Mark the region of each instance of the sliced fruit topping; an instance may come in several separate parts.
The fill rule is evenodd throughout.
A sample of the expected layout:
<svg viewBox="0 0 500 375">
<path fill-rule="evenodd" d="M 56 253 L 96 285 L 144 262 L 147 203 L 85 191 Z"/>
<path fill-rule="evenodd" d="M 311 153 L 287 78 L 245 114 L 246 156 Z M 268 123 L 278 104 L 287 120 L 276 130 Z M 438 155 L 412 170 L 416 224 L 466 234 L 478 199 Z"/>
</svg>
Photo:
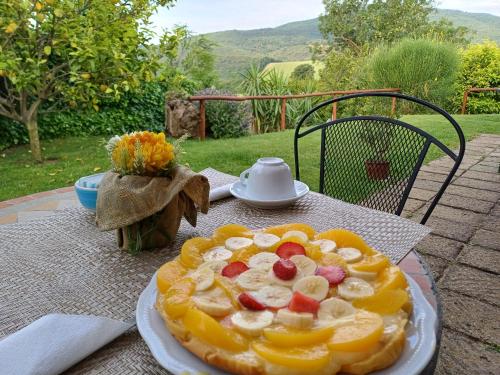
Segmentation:
<svg viewBox="0 0 500 375">
<path fill-rule="evenodd" d="M 378 276 L 375 284 L 377 291 L 380 291 L 390 289 L 395 289 L 399 288 L 404 289 L 408 287 L 406 279 L 403 273 L 398 266 L 391 266 L 382 271 Z"/>
<path fill-rule="evenodd" d="M 273 323 L 274 315 L 271 311 L 265 310 L 267 311 L 240 311 L 236 313 L 231 316 L 231 320 L 234 325 L 237 329 L 243 333 L 253 336 L 258 336 L 261 334 L 263 329 L 269 326 Z"/>
<path fill-rule="evenodd" d="M 329 283 L 330 287 L 335 286 L 339 284 L 345 279 L 346 275 L 345 271 L 341 267 L 335 266 L 321 266 L 323 267 L 318 267 L 316 271 L 316 275 L 324 277 Z"/>
<path fill-rule="evenodd" d="M 294 312 L 288 309 L 279 309 L 276 316 L 277 321 L 288 327 L 300 329 L 307 329 L 311 327 L 314 321 L 314 314 L 307 312 Z"/>
<path fill-rule="evenodd" d="M 235 224 L 230 224 L 219 227 L 215 230 L 213 236 L 214 240 L 218 243 L 223 243 L 227 239 L 231 237 L 242 237 L 251 238 L 255 235 L 249 229 L 244 226 Z"/>
<path fill-rule="evenodd" d="M 277 278 L 281 279 L 282 280 L 290 280 L 294 278 L 296 276 L 297 272 L 297 268 L 293 261 L 292 261 L 288 259 L 279 259 L 274 263 L 273 267 L 273 271 Z"/>
<path fill-rule="evenodd" d="M 343 247 L 345 248 L 340 248 L 337 250 L 337 254 L 341 256 L 347 263 L 353 263 L 358 261 L 362 259 L 363 255 L 362 254 L 358 249 L 350 247 Z"/>
<path fill-rule="evenodd" d="M 324 321 L 330 321 L 338 319 L 354 314 L 356 311 L 354 307 L 349 303 L 339 298 L 332 297 L 325 300 L 321 302 L 317 315 L 319 320 Z"/>
<path fill-rule="evenodd" d="M 256 299 L 268 307 L 275 308 L 282 308 L 288 305 L 292 297 L 292 293 L 289 288 L 284 287 L 280 286 L 266 286 L 255 292 L 252 294 Z"/>
<path fill-rule="evenodd" d="M 299 270 L 297 272 L 294 278 L 293 278 L 289 280 L 284 280 L 277 277 L 273 269 L 268 270 L 268 277 L 269 283 L 273 284 L 274 285 L 279 285 L 291 288 L 295 283 L 297 281 L 302 277 L 302 275 Z"/>
<path fill-rule="evenodd" d="M 295 264 L 297 268 L 300 272 L 302 276 L 309 276 L 314 275 L 317 267 L 316 263 L 310 258 L 304 255 L 295 255 L 289 258 Z"/>
<path fill-rule="evenodd" d="M 185 278 L 180 280 L 171 286 L 163 296 L 163 301 L 162 305 L 164 310 L 170 317 L 175 319 L 181 317 L 187 310 L 191 306 L 191 302 L 190 297 L 193 293 L 195 288 L 195 282 L 190 278 Z"/>
<path fill-rule="evenodd" d="M 157 286 L 160 293 L 165 293 L 175 282 L 183 277 L 187 273 L 187 269 L 177 260 L 173 260 L 162 265 L 159 269 L 157 273 Z"/>
<path fill-rule="evenodd" d="M 196 271 L 191 274 L 190 277 L 194 281 L 196 285 L 195 290 L 198 291 L 202 291 L 207 289 L 211 287 L 214 282 L 214 272 L 211 268 L 207 267 L 203 267 L 205 268 L 200 268 Z"/>
<path fill-rule="evenodd" d="M 276 254 L 281 258 L 288 259 L 295 255 L 306 255 L 305 247 L 300 244 L 293 242 L 285 242 L 280 245 L 276 251 Z"/>
<path fill-rule="evenodd" d="M 237 261 L 238 262 L 233 262 L 227 265 L 222 269 L 221 274 L 226 277 L 230 278 L 235 277 L 248 270 L 249 269 L 247 265 L 243 262 Z"/>
<path fill-rule="evenodd" d="M 231 351 L 237 352 L 245 350 L 248 346 L 248 342 L 239 334 L 223 327 L 219 322 L 207 314 L 195 308 L 189 308 L 184 316 L 183 321 L 186 328 L 196 337 L 212 345 Z"/>
<path fill-rule="evenodd" d="M 299 231 L 303 232 L 307 234 L 308 238 L 313 238 L 316 232 L 312 227 L 306 224 L 296 223 L 292 223 L 288 224 L 285 224 L 264 229 L 264 232 L 273 234 L 281 238 L 286 232 L 296 230 L 294 231 Z"/>
<path fill-rule="evenodd" d="M 318 301 L 299 292 L 294 292 L 291 300 L 287 308 L 291 311 L 300 313 L 303 312 L 315 314 L 317 313 L 320 307 L 320 303 Z"/>
<path fill-rule="evenodd" d="M 322 300 L 327 296 L 329 289 L 329 283 L 324 277 L 320 276 L 307 276 L 297 281 L 293 286 L 293 291 L 302 293 L 306 296 L 314 299 L 318 301 Z"/>
<path fill-rule="evenodd" d="M 268 276 L 268 271 L 261 269 L 249 269 L 242 273 L 237 277 L 236 282 L 241 288 L 249 290 L 256 290 L 261 288 L 269 284 Z"/>
<path fill-rule="evenodd" d="M 234 308 L 239 308 L 238 297 L 240 293 L 240 289 L 232 279 L 223 276 L 219 274 L 215 274 L 215 278 L 214 284 L 225 292 L 226 296 L 231 300 Z"/>
<path fill-rule="evenodd" d="M 371 296 L 374 294 L 374 288 L 370 284 L 363 280 L 355 277 L 347 277 L 338 287 L 338 293 L 340 297 L 350 300 L 359 298 L 363 298 Z"/>
<path fill-rule="evenodd" d="M 320 233 L 315 236 L 315 239 L 329 239 L 336 242 L 338 248 L 350 247 L 355 248 L 359 250 L 364 254 L 369 255 L 373 255 L 375 252 L 371 247 L 367 245 L 363 238 L 355 233 L 345 229 L 332 229 L 325 232 Z"/>
<path fill-rule="evenodd" d="M 293 238 L 291 237 L 297 238 L 304 242 L 307 242 L 308 240 L 309 239 L 307 234 L 301 231 L 297 230 L 286 231 L 282 236 L 282 239 Z"/>
<path fill-rule="evenodd" d="M 236 261 L 240 261 L 246 263 L 248 263 L 249 259 L 253 256 L 257 254 L 261 251 L 257 246 L 253 245 L 252 245 L 245 248 L 238 250 L 234 251 L 230 260 L 232 262 Z"/>
<path fill-rule="evenodd" d="M 313 244 L 319 246 L 322 253 L 329 253 L 335 251 L 335 250 L 337 246 L 336 242 L 328 239 L 319 239 L 321 240 L 317 240 L 310 242 Z"/>
<path fill-rule="evenodd" d="M 280 259 L 279 256 L 274 253 L 266 252 L 262 252 L 255 255 L 254 255 L 249 259 L 248 264 L 250 268 L 255 268 L 268 270 L 272 268 L 274 263 L 278 260 Z"/>
<path fill-rule="evenodd" d="M 352 268 L 358 271 L 371 272 L 377 272 L 377 273 L 381 271 L 390 265 L 390 262 L 388 258 L 382 254 L 378 254 L 373 256 L 366 256 L 359 262 L 352 265 Z"/>
<path fill-rule="evenodd" d="M 238 299 L 241 304 L 241 305 L 250 310 L 260 311 L 261 310 L 265 310 L 266 306 L 253 297 L 249 292 L 244 292 L 239 295 Z"/>
<path fill-rule="evenodd" d="M 318 264 L 324 266 L 336 266 L 340 267 L 344 269 L 344 271 L 347 271 L 348 267 L 347 263 L 341 256 L 337 254 L 332 252 L 333 253 L 321 253 L 321 256 L 318 261 Z"/>
<path fill-rule="evenodd" d="M 253 240 L 249 238 L 243 237 L 229 237 L 225 242 L 225 247 L 230 250 L 233 251 L 239 250 L 247 247 L 253 244 Z"/>
<path fill-rule="evenodd" d="M 281 348 L 264 342 L 256 341 L 251 346 L 252 348 L 258 355 L 272 363 L 290 368 L 291 369 L 305 370 L 306 373 L 313 374 L 326 366 L 330 363 L 331 355 L 326 345 L 309 346 L 293 348 Z"/>
<path fill-rule="evenodd" d="M 214 261 L 225 261 L 230 259 L 233 255 L 233 253 L 229 250 L 222 246 L 218 246 L 208 250 L 207 252 L 203 254 L 203 259 L 205 262 Z"/>
<path fill-rule="evenodd" d="M 212 260 L 214 261 L 210 261 L 206 262 L 199 266 L 199 269 L 205 268 L 209 268 L 216 273 L 220 273 L 224 267 L 228 264 L 226 261 L 220 260 Z"/>
<path fill-rule="evenodd" d="M 377 343 L 382 335 L 384 327 L 383 325 L 383 321 L 380 315 L 374 313 L 362 311 L 355 314 L 354 318 L 350 324 L 347 323 L 336 328 L 331 339 L 327 344 L 331 350 L 348 351 L 357 351 L 355 352 L 366 350 Z"/>
<path fill-rule="evenodd" d="M 254 244 L 259 248 L 263 250 L 268 250 L 280 241 L 279 237 L 273 234 L 269 233 L 256 233 L 253 239 L 254 240 Z"/>
<path fill-rule="evenodd" d="M 208 250 L 208 249 L 213 248 L 215 244 L 213 240 L 209 238 L 197 237 L 188 240 L 184 243 L 181 249 L 180 260 L 183 265 L 189 268 L 195 268 L 199 266 L 202 262 L 202 254 Z"/>
<path fill-rule="evenodd" d="M 394 290 L 384 290 L 368 297 L 353 300 L 353 306 L 373 312 L 385 315 L 393 314 L 399 311 L 409 300 L 408 294 L 405 290 L 398 289 Z"/>
<path fill-rule="evenodd" d="M 351 276 L 359 278 L 368 281 L 373 281 L 377 279 L 377 272 L 358 271 L 350 265 L 348 267 L 348 271 Z"/>
<path fill-rule="evenodd" d="M 231 302 L 227 297 L 224 292 L 220 289 L 215 289 L 201 295 L 196 295 L 192 297 L 192 299 L 197 308 L 208 314 L 212 316 L 218 317 L 222 317 L 228 315 L 232 310 L 232 306 Z"/>
<path fill-rule="evenodd" d="M 305 346 L 324 343 L 326 341 L 331 337 L 334 331 L 334 328 L 330 326 L 306 331 L 287 328 L 283 327 L 269 328 L 264 329 L 263 336 L 274 345 L 281 347 L 296 347 Z"/>
</svg>

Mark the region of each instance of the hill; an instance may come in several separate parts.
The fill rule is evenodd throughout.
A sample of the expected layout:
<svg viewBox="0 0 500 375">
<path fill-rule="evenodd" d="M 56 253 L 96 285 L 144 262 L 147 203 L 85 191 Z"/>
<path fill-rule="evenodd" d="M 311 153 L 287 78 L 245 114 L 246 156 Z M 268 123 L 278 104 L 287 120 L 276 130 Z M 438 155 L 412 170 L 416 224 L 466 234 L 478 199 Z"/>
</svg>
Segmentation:
<svg viewBox="0 0 500 375">
<path fill-rule="evenodd" d="M 205 34 L 210 39 L 217 43 L 215 50 L 216 60 L 216 68 L 223 83 L 228 86 L 233 86 L 240 78 L 239 74 L 252 63 L 258 63 L 265 58 L 271 62 L 290 61 L 301 61 L 310 59 L 309 45 L 322 39 L 318 26 L 318 18 L 308 20 L 289 23 L 273 28 L 267 28 L 251 30 L 231 30 Z M 500 44 L 500 17 L 484 13 L 472 13 L 455 10 L 439 9 L 432 17 L 432 19 L 447 18 L 458 26 L 465 26 L 476 32 L 472 36 L 472 41 L 479 41 L 490 38 Z"/>
</svg>

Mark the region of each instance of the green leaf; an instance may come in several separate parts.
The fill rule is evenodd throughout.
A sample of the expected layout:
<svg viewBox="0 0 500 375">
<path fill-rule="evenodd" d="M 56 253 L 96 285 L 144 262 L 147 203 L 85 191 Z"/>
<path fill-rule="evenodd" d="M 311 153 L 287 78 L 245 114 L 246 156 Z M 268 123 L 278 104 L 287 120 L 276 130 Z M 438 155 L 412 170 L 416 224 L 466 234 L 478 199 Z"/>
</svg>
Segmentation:
<svg viewBox="0 0 500 375">
<path fill-rule="evenodd" d="M 50 55 L 52 50 L 51 46 L 45 46 L 43 50 L 45 55 L 49 56 Z"/>
<path fill-rule="evenodd" d="M 58 8 L 54 10 L 54 15 L 57 17 L 61 18 L 64 14 L 63 10 L 59 8 Z"/>
</svg>

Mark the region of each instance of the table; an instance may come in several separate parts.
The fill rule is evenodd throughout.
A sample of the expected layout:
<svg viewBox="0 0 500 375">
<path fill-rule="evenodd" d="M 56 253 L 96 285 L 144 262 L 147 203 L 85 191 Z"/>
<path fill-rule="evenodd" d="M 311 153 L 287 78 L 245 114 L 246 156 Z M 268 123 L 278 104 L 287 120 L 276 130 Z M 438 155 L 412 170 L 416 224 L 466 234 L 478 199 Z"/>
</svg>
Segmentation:
<svg viewBox="0 0 500 375">
<path fill-rule="evenodd" d="M 209 236 L 217 226 L 232 222 L 245 224 L 251 228 L 256 228 L 294 221 L 311 223 L 319 230 L 340 226 L 367 233 L 367 241 L 376 248 L 381 242 L 379 230 L 382 226 L 389 234 L 398 232 L 398 240 L 387 243 L 384 249 L 392 259 L 398 259 L 402 252 L 397 248 L 402 244 L 409 248 L 428 232 L 426 228 L 391 215 L 344 203 L 312 192 L 289 210 L 267 211 L 250 208 L 233 199 L 225 199 L 214 204 L 208 215 L 199 215 L 197 228 L 192 228 L 186 223 L 182 224 L 177 238 L 171 247 L 142 253 L 135 258 L 117 249 L 114 233 L 96 231 L 93 214 L 80 208 L 64 210 L 54 216 L 32 222 L 0 226 L 0 301 L 0 338 L 14 332 L 46 314 L 56 312 L 79 314 L 93 314 L 124 320 L 131 318 L 134 314 L 137 299 L 155 271 L 160 265 L 177 255 L 180 247 L 187 238 L 194 236 Z M 125 374 L 164 374 L 168 373 L 157 364 L 146 345 L 136 330 L 131 330 L 70 369 L 67 374 L 92 373 Z M 440 312 L 439 298 L 433 285 L 431 273 L 415 252 L 411 252 L 400 264 L 419 284 L 433 306 Z M 234 181 L 235 177 L 222 174 L 213 170 L 204 170 L 213 187 Z M 432 373 L 435 362 L 429 365 L 425 373 Z"/>
</svg>

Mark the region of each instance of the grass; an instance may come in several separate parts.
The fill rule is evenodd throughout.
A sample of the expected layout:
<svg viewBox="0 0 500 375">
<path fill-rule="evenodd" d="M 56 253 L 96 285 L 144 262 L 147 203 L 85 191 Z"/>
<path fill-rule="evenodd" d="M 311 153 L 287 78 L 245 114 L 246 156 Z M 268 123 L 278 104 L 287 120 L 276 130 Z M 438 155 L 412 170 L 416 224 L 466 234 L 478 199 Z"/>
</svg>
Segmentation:
<svg viewBox="0 0 500 375">
<path fill-rule="evenodd" d="M 105 137 L 73 137 L 42 142 L 43 150 L 46 160 L 43 164 L 36 164 L 32 162 L 29 146 L 25 145 L 4 150 L 0 155 L 0 201 L 38 192 L 71 185 L 81 176 L 107 170 L 110 166 L 104 147 Z M 293 169 L 293 130 L 288 130 L 284 132 L 250 136 L 236 139 L 198 141 L 193 139 L 184 143 L 185 153 L 183 161 L 187 163 L 195 170 L 211 167 L 230 174 L 237 175 L 254 163 L 257 158 L 270 155 L 282 157 Z M 319 133 L 305 137 L 301 143 L 301 166 L 302 180 L 311 186 L 314 191 L 318 189 L 319 158 Z M 437 116 L 430 115 L 404 116 L 403 120 L 427 131 L 451 147 L 456 147 L 459 143 L 450 125 Z M 500 134 L 500 115 L 472 115 L 460 116 L 455 117 L 463 129 L 468 140 L 482 133 L 491 133 Z M 442 155 L 438 149 L 431 149 L 426 161 L 436 159 Z"/>
<path fill-rule="evenodd" d="M 285 76 L 289 77 L 297 66 L 303 64 L 309 64 L 314 66 L 315 72 L 315 79 L 319 79 L 319 72 L 325 65 L 321 62 L 315 62 L 314 64 L 312 60 L 306 60 L 302 61 L 290 61 L 274 63 L 270 63 L 263 69 L 266 71 L 270 70 L 275 69 L 282 72 Z"/>
</svg>

